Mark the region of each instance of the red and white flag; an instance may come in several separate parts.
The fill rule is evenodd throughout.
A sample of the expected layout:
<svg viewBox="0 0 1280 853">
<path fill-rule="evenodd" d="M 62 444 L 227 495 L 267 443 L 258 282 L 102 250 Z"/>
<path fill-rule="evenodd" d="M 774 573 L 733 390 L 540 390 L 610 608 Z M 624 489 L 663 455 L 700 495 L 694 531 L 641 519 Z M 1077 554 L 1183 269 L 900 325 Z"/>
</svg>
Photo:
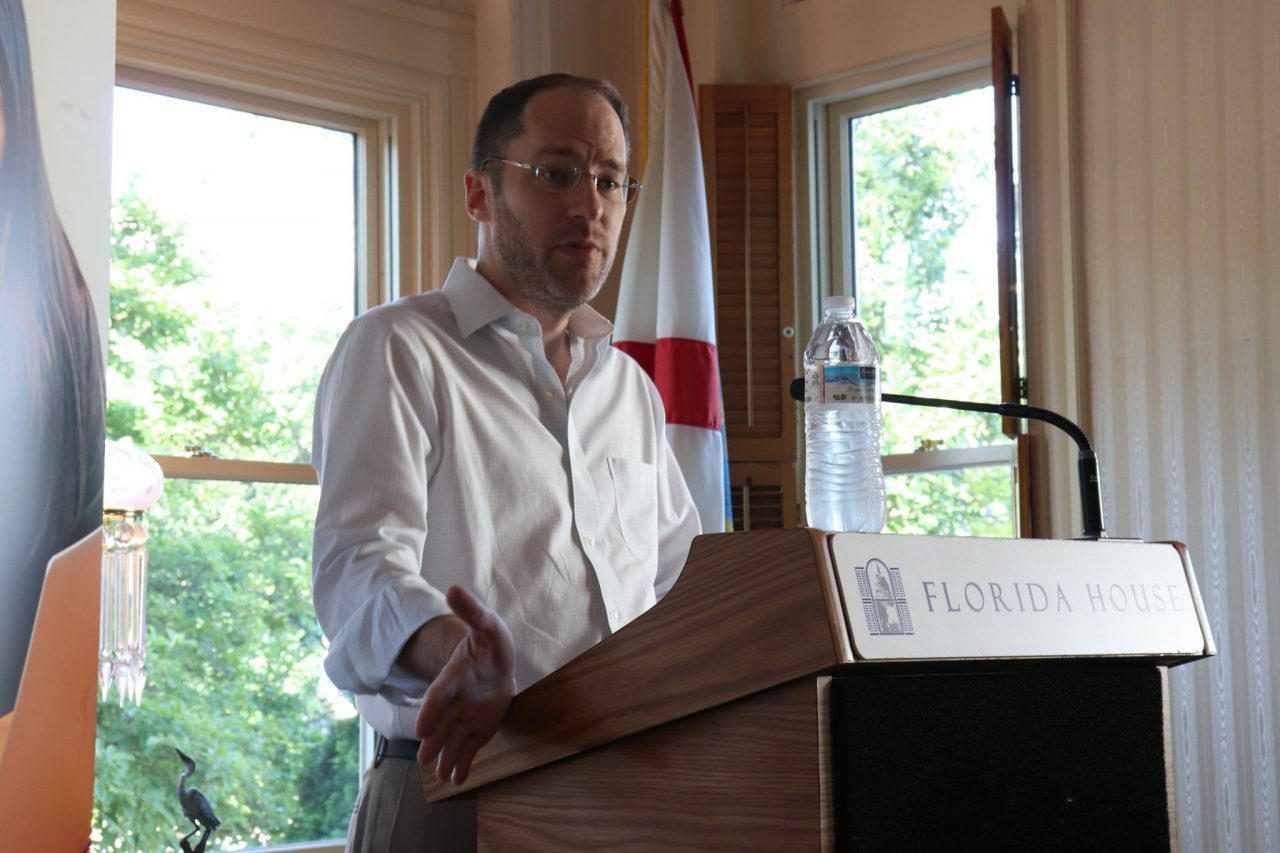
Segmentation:
<svg viewBox="0 0 1280 853">
<path fill-rule="evenodd" d="M 678 0 L 650 0 L 648 159 L 622 268 L 614 345 L 633 356 L 654 379 L 666 407 L 668 437 L 697 506 L 704 532 L 724 531 L 732 510 L 727 504 L 726 457 L 716 340 L 710 233 L 696 111 Z"/>
</svg>

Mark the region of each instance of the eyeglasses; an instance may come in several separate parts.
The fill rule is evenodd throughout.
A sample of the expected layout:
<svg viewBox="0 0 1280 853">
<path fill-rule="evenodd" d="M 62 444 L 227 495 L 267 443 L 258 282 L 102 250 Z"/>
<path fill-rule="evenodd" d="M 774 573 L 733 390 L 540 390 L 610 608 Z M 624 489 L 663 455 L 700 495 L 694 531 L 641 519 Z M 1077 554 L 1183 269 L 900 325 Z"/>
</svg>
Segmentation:
<svg viewBox="0 0 1280 853">
<path fill-rule="evenodd" d="M 489 157 L 482 162 L 482 169 L 492 161 L 532 171 L 536 186 L 548 191 L 558 193 L 567 193 L 578 187 L 584 175 L 590 178 L 597 192 L 604 198 L 624 205 L 634 201 L 642 187 L 641 183 L 628 175 L 609 172 L 590 173 L 576 167 L 551 163 L 530 164 L 496 157 Z"/>
</svg>

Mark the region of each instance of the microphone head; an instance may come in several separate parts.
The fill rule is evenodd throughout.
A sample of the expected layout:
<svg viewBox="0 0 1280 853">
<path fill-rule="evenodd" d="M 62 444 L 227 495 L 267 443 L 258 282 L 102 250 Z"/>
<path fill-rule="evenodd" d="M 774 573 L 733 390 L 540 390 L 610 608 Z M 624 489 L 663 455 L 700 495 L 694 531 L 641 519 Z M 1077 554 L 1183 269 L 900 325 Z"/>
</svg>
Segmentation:
<svg viewBox="0 0 1280 853">
<path fill-rule="evenodd" d="M 793 379 L 790 383 L 789 388 L 790 395 L 795 401 L 803 402 L 805 398 L 805 381 L 803 377 Z"/>
</svg>

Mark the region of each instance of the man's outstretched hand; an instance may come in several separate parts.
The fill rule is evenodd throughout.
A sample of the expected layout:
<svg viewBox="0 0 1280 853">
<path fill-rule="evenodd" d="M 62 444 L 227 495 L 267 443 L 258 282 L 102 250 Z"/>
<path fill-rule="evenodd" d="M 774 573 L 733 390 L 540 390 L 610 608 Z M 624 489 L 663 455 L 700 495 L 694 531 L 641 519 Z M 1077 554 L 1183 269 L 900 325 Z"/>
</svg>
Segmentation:
<svg viewBox="0 0 1280 853">
<path fill-rule="evenodd" d="M 515 653 L 512 635 L 502 618 L 466 589 L 455 585 L 447 591 L 447 600 L 454 613 L 468 629 L 426 692 L 416 726 L 416 734 L 422 739 L 417 761 L 423 766 L 435 760 L 437 778 L 459 784 L 465 780 L 476 753 L 496 732 L 516 691 L 514 675 Z"/>
</svg>

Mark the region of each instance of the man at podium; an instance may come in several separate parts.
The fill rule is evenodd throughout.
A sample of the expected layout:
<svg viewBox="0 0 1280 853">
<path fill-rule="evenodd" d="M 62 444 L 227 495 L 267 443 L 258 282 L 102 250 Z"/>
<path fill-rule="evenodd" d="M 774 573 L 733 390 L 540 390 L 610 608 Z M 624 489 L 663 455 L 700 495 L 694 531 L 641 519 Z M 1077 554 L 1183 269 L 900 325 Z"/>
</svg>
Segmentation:
<svg viewBox="0 0 1280 853">
<path fill-rule="evenodd" d="M 629 148 L 626 105 L 607 81 L 555 74 L 519 82 L 492 97 L 479 123 L 464 184 L 466 210 L 479 227 L 477 259 L 458 258 L 440 290 L 412 296 L 363 314 L 343 334 L 321 380 L 315 409 L 314 462 L 322 487 L 315 531 L 313 589 L 318 618 L 331 643 L 325 669 L 337 687 L 355 692 L 360 715 L 379 733 L 377 757 L 364 779 L 347 837 L 349 851 L 448 849 L 455 838 L 453 803 L 425 804 L 418 766 L 434 763 L 438 777 L 462 781 L 476 752 L 495 732 L 513 695 L 598 642 L 656 603 L 673 585 L 699 529 L 698 515 L 664 435 L 665 412 L 657 390 L 638 364 L 608 344 L 613 325 L 586 304 L 598 292 L 612 265 L 625 211 L 641 187 L 626 171 Z"/>
</svg>

